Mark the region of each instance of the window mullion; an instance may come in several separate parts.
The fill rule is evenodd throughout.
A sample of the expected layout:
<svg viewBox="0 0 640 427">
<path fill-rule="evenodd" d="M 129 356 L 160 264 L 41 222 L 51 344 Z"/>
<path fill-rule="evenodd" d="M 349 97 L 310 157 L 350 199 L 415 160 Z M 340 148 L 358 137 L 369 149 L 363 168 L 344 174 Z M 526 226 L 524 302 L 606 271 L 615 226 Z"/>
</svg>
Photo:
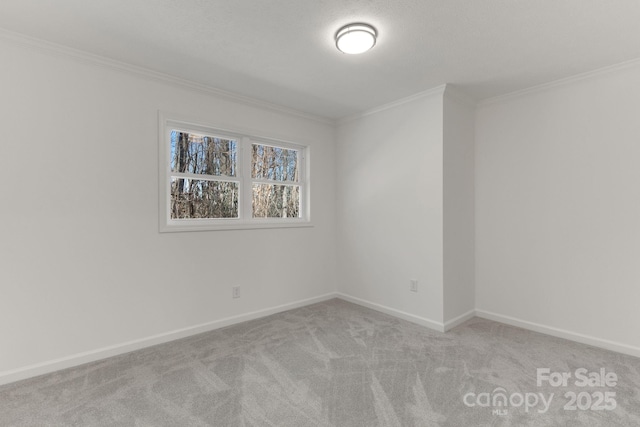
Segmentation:
<svg viewBox="0 0 640 427">
<path fill-rule="evenodd" d="M 239 182 L 240 180 L 235 177 L 231 177 L 224 175 L 218 175 L 198 174 L 175 172 L 169 172 L 170 176 L 175 178 L 196 180 L 203 181 L 209 181 L 232 182 Z"/>
<path fill-rule="evenodd" d="M 308 185 L 309 185 L 306 179 L 306 150 L 298 150 L 297 153 L 298 180 L 299 187 L 300 205 L 299 207 L 300 211 L 300 218 L 307 218 L 307 212 L 308 208 L 307 203 L 307 195 L 306 193 Z"/>
<path fill-rule="evenodd" d="M 244 220 L 251 220 L 253 215 L 252 198 L 252 192 L 253 194 L 252 185 L 251 171 L 252 159 L 252 145 L 250 137 L 242 137 L 241 158 L 241 163 L 242 189 L 241 200 L 242 202 L 240 218 Z"/>
<path fill-rule="evenodd" d="M 260 179 L 252 178 L 251 181 L 254 184 L 267 184 L 287 186 L 298 186 L 302 185 L 298 182 L 292 181 L 280 181 L 276 180 Z"/>
</svg>

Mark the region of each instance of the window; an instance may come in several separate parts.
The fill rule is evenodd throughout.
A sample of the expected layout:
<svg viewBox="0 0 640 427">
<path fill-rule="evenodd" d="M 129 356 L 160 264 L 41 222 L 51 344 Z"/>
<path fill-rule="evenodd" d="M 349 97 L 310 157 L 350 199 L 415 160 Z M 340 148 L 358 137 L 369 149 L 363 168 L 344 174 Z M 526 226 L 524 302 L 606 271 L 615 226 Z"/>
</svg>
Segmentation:
<svg viewBox="0 0 640 427">
<path fill-rule="evenodd" d="M 299 158 L 300 154 L 299 150 L 275 146 L 253 143 L 251 149 L 252 206 L 253 218 L 300 218 L 300 211 Z"/>
<path fill-rule="evenodd" d="M 221 136 L 206 135 L 171 129 L 170 134 L 170 169 L 171 173 L 170 194 L 170 215 L 172 220 L 187 219 L 238 218 L 239 211 L 238 206 L 239 182 L 236 177 L 237 163 L 237 141 L 232 138 Z"/>
<path fill-rule="evenodd" d="M 179 231 L 309 226 L 307 147 L 292 143 L 264 138 L 166 119 L 161 114 L 160 123 L 160 231 Z"/>
</svg>

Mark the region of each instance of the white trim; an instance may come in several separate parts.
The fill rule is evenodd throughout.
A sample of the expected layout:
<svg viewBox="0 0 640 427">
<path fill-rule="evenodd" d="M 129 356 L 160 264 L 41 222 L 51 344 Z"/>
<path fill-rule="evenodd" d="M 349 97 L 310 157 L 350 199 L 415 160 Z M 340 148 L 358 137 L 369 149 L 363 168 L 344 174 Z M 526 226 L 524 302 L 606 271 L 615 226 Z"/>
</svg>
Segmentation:
<svg viewBox="0 0 640 427">
<path fill-rule="evenodd" d="M 69 58 L 102 67 L 130 74 L 147 79 L 164 83 L 229 100 L 246 105 L 274 111 L 291 116 L 302 118 L 325 124 L 335 125 L 335 120 L 260 100 L 227 91 L 210 86 L 156 71 L 151 69 L 123 62 L 59 44 L 0 28 L 0 38 L 23 46 L 61 57 Z"/>
<path fill-rule="evenodd" d="M 476 316 L 476 311 L 473 309 L 469 311 L 448 321 L 444 322 L 444 330 L 445 332 L 450 330 L 472 318 Z"/>
<path fill-rule="evenodd" d="M 612 351 L 637 357 L 640 357 L 640 347 L 636 347 L 629 345 L 613 341 L 599 338 L 545 325 L 491 312 L 476 309 L 475 314 L 478 317 L 533 331 L 565 339 L 572 341 L 597 347 Z"/>
<path fill-rule="evenodd" d="M 337 297 L 346 301 L 372 309 L 422 326 L 441 332 L 445 332 L 445 327 L 443 323 L 408 313 L 385 306 L 345 294 L 338 292 Z"/>
<path fill-rule="evenodd" d="M 338 292 L 332 292 L 323 295 L 235 316 L 225 318 L 140 339 L 85 352 L 12 370 L 0 372 L 0 385 L 6 384 L 65 369 L 142 349 L 148 347 L 215 330 L 224 327 L 293 309 L 338 298 L 362 306 L 441 332 L 445 332 L 476 316 L 481 318 L 585 344 L 628 355 L 640 357 L 640 348 L 573 332 L 482 310 L 472 310 L 462 315 L 443 323 L 438 322 Z"/>
<path fill-rule="evenodd" d="M 240 164 L 238 165 L 240 168 L 240 174 L 242 178 L 241 184 L 241 194 L 246 194 L 246 197 L 240 197 L 239 206 L 239 218 L 248 218 L 252 216 L 252 198 L 248 195 L 252 195 L 251 168 L 251 141 L 249 136 L 243 136 L 240 147 Z"/>
<path fill-rule="evenodd" d="M 340 126 L 364 117 L 379 113 L 383 111 L 397 107 L 420 99 L 443 95 L 447 86 L 446 83 L 442 85 L 438 86 L 392 102 L 358 113 L 346 117 L 338 120 L 337 123 Z"/>
<path fill-rule="evenodd" d="M 489 98 L 479 102 L 477 107 L 482 107 L 505 102 L 529 95 L 542 92 L 569 85 L 584 80 L 592 79 L 604 75 L 629 68 L 640 66 L 640 58 L 635 59 L 612 65 L 603 67 L 598 69 L 559 79 L 554 81 L 541 84 L 524 89 Z"/>
<path fill-rule="evenodd" d="M 337 298 L 334 292 L 323 295 L 277 306 L 248 313 L 229 317 L 205 323 L 151 336 L 81 353 L 12 370 L 0 372 L 0 385 L 2 385 L 21 380 L 96 361 L 142 349 L 148 347 L 207 332 L 239 323 L 260 318 L 285 311 Z"/>
<path fill-rule="evenodd" d="M 220 231 L 243 230 L 275 229 L 296 228 L 315 228 L 314 223 L 298 218 L 274 219 L 255 219 L 251 222 L 244 222 L 239 219 L 229 218 L 214 220 L 220 222 L 214 223 L 209 220 L 202 220 L 202 223 L 194 223 L 192 222 L 188 225 L 182 225 L 178 222 L 174 221 L 168 225 L 162 226 L 162 221 L 160 221 L 159 233 L 192 232 L 199 232 L 208 231 L 215 232 Z"/>
<path fill-rule="evenodd" d="M 221 182 L 225 182 L 240 183 L 240 179 L 235 177 L 231 177 L 224 175 L 211 175 L 188 173 L 174 172 L 170 172 L 169 176 L 173 177 L 192 180 L 210 181 Z"/>
<path fill-rule="evenodd" d="M 458 88 L 450 84 L 446 84 L 444 92 L 444 97 L 449 100 L 453 101 L 457 103 L 473 109 L 477 106 L 477 101 L 473 98 L 468 95 Z"/>
<path fill-rule="evenodd" d="M 336 120 L 312 114 L 227 91 L 142 67 L 116 60 L 30 36 L 0 28 L 0 39 L 56 56 L 69 58 L 156 81 L 215 96 L 250 106 L 262 108 L 293 116 L 331 125 L 341 125 L 372 114 L 379 112 L 425 97 L 441 94 L 448 85 L 444 84 L 377 107 Z M 468 104 L 480 107 L 503 102 L 533 93 L 540 92 L 612 72 L 640 65 L 640 58 L 616 64 L 528 88 L 489 98 L 477 102 L 458 91 L 456 98 Z"/>
<path fill-rule="evenodd" d="M 266 184 L 270 185 L 291 186 L 296 186 L 301 187 L 301 181 L 280 181 L 265 179 L 251 178 L 250 180 L 252 184 Z M 173 173 L 173 176 L 176 176 L 178 174 Z"/>
</svg>

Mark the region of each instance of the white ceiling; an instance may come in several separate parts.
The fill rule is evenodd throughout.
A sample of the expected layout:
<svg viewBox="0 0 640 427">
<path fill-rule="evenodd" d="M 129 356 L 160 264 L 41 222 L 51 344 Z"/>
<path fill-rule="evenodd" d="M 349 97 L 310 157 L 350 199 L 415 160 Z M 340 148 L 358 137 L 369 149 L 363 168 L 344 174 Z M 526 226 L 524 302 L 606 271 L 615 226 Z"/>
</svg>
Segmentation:
<svg viewBox="0 0 640 427">
<path fill-rule="evenodd" d="M 0 27 L 13 31 L 172 75 L 217 88 L 329 118 L 340 118 L 390 102 L 449 82 L 473 98 L 480 100 L 640 57 L 640 0 L 106 0 L 0 0 Z M 379 31 L 378 43 L 370 52 L 357 56 L 341 54 L 335 47 L 333 37 L 340 26 L 355 21 L 368 22 Z"/>
</svg>

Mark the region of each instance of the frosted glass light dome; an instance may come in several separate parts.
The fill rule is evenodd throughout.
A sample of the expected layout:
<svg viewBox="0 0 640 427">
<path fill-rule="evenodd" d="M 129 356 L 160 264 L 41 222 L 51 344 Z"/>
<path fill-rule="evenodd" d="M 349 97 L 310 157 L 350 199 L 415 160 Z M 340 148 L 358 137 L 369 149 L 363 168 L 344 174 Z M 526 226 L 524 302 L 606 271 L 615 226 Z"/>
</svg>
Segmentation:
<svg viewBox="0 0 640 427">
<path fill-rule="evenodd" d="M 371 26 L 367 24 L 350 24 L 343 27 L 337 32 L 335 37 L 336 41 L 336 46 L 341 52 L 349 54 L 358 54 L 363 53 L 371 49 L 375 45 L 377 34 L 375 29 Z"/>
</svg>

